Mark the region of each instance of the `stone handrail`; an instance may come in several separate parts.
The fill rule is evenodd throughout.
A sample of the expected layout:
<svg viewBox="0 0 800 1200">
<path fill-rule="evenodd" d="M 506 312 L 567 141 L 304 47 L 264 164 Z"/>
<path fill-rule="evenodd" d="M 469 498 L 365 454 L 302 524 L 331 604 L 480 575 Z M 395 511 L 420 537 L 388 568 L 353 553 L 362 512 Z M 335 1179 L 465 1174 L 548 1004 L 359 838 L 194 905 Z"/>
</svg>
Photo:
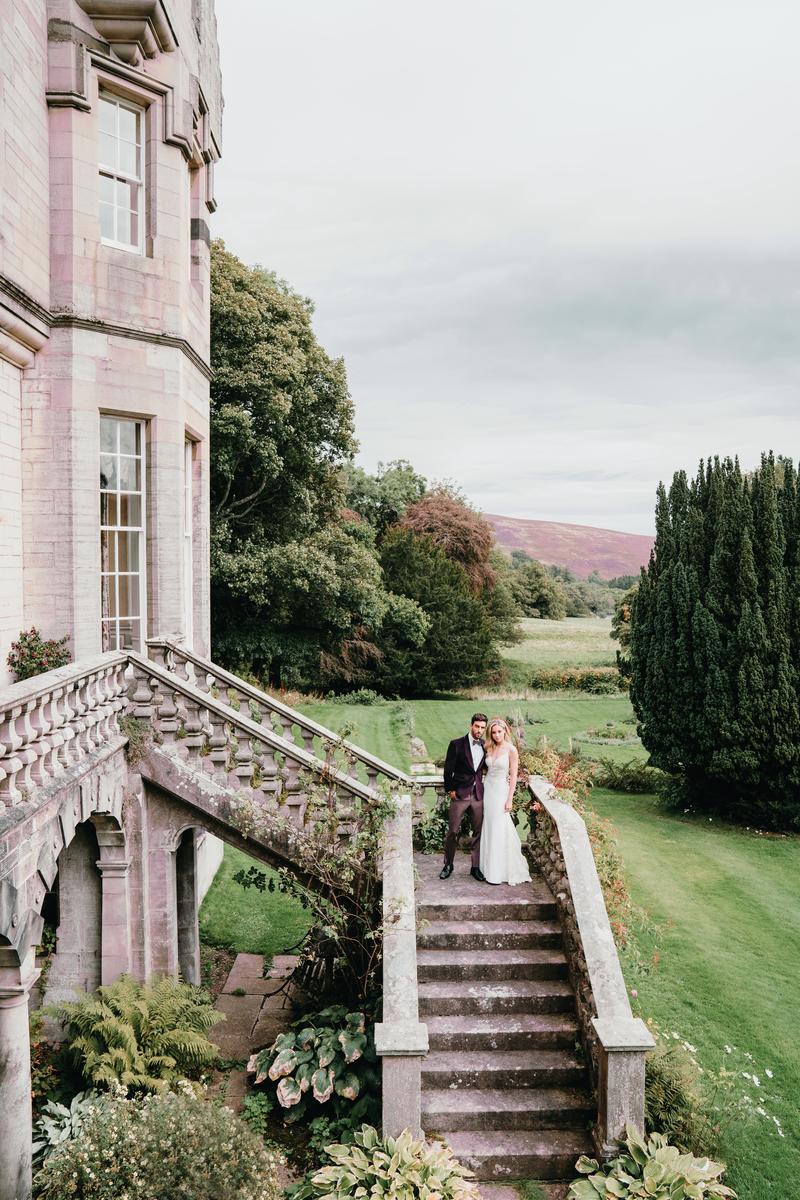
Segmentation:
<svg viewBox="0 0 800 1200">
<path fill-rule="evenodd" d="M 566 949 L 584 1043 L 588 1051 L 591 1072 L 598 1099 L 598 1121 L 594 1136 L 598 1152 L 605 1158 L 615 1152 L 627 1122 L 642 1130 L 644 1125 L 645 1055 L 656 1043 L 643 1021 L 633 1015 L 585 823 L 577 810 L 561 800 L 552 784 L 540 775 L 529 779 L 529 789 L 540 807 L 531 823 L 530 845 L 534 858 L 555 897 L 565 936 Z"/>
<path fill-rule="evenodd" d="M 33 799 L 37 789 L 50 783 L 120 733 L 116 717 L 126 704 L 124 671 L 128 660 L 126 652 L 107 652 L 87 661 L 71 664 L 16 683 L 0 692 L 0 807 L 23 803 Z"/>
<path fill-rule="evenodd" d="M 246 819 L 284 817 L 296 828 L 310 828 L 320 807 L 310 807 L 312 783 L 322 785 L 327 797 L 327 814 L 334 813 L 346 834 L 348 822 L 356 821 L 359 805 L 379 802 L 379 793 L 329 762 L 324 761 L 228 705 L 221 700 L 145 657 L 130 651 L 129 688 L 130 715 L 151 722 L 160 750 L 183 760 L 233 796 Z"/>
<path fill-rule="evenodd" d="M 220 702 L 249 709 L 253 717 L 290 743 L 295 740 L 294 727 L 298 730 L 306 752 L 327 758 L 338 750 L 350 767 L 351 775 L 356 763 L 362 766 L 368 786 L 374 788 L 379 777 L 418 793 L 431 790 L 443 796 L 443 779 L 441 775 L 427 775 L 412 776 L 377 757 L 331 730 L 181 644 L 164 638 L 147 641 L 148 654 L 153 660 L 206 693 L 217 691 Z"/>
<path fill-rule="evenodd" d="M 382 1127 L 385 1135 L 396 1136 L 409 1127 L 417 1137 L 421 1132 L 421 1063 L 428 1050 L 427 1026 L 419 1021 L 414 863 L 412 839 L 413 807 L 409 795 L 398 797 L 395 813 L 386 824 L 384 832 L 383 873 L 383 1000 L 382 1021 L 375 1026 L 376 1049 L 382 1060 Z"/>
</svg>

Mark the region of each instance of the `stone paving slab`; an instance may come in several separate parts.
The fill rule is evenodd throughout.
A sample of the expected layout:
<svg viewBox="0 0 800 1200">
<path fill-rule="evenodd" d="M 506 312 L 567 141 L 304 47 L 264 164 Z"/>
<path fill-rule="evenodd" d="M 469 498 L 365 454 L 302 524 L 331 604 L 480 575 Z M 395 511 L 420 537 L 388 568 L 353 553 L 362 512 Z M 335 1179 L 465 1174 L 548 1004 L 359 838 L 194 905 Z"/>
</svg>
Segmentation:
<svg viewBox="0 0 800 1200">
<path fill-rule="evenodd" d="M 553 897 L 542 875 L 534 874 L 530 882 L 514 886 L 506 884 L 492 885 L 477 882 L 470 874 L 471 861 L 469 855 L 457 854 L 454 863 L 454 871 L 450 878 L 443 881 L 438 878 L 442 865 L 442 855 L 415 853 L 414 864 L 419 880 L 417 899 L 420 904 L 484 903 L 528 905 L 531 901 L 553 904 Z"/>
<path fill-rule="evenodd" d="M 521 1194 L 513 1184 L 483 1182 L 479 1184 L 479 1189 L 482 1200 L 520 1200 Z M 540 1183 L 539 1186 L 542 1200 L 565 1200 L 569 1185 L 558 1183 Z"/>
<path fill-rule="evenodd" d="M 230 993 L 240 988 L 249 994 L 261 995 L 275 987 L 263 976 L 264 956 L 260 954 L 239 953 L 236 958 L 223 988 L 223 993 Z"/>
<path fill-rule="evenodd" d="M 262 996 L 256 995 L 236 996 L 224 993 L 219 996 L 215 1005 L 216 1009 L 225 1014 L 226 1020 L 215 1026 L 210 1035 L 211 1039 L 220 1049 L 221 1055 L 226 1058 L 245 1060 L 249 1057 L 251 1034 L 258 1017 L 262 1003 Z"/>
</svg>

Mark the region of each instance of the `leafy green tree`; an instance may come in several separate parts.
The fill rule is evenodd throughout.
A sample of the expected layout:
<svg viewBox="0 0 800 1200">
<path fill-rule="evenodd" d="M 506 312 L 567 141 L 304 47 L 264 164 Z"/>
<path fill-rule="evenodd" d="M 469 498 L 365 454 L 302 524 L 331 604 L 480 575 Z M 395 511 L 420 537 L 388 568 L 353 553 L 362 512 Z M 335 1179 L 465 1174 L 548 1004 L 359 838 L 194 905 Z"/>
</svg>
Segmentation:
<svg viewBox="0 0 800 1200">
<path fill-rule="evenodd" d="M 385 465 L 380 463 L 375 474 L 369 474 L 361 468 L 348 464 L 342 471 L 345 495 L 345 504 L 373 528 L 378 536 L 382 535 L 388 527 L 400 520 L 407 508 L 425 494 L 427 483 L 424 477 L 418 474 L 407 460 L 395 460 Z"/>
<path fill-rule="evenodd" d="M 528 558 L 513 573 L 511 587 L 520 612 L 524 617 L 536 617 L 554 620 L 561 620 L 568 614 L 564 587 L 538 561 Z"/>
<path fill-rule="evenodd" d="M 415 643 L 408 638 L 407 623 L 399 628 L 392 618 L 385 621 L 378 640 L 383 657 L 377 668 L 377 675 L 386 691 L 410 695 L 425 695 L 478 682 L 497 662 L 492 619 L 481 600 L 474 595 L 465 570 L 446 556 L 428 536 L 419 536 L 406 529 L 396 528 L 388 533 L 381 547 L 380 556 L 386 586 L 394 593 L 416 603 L 426 614 L 428 625 L 423 641 Z"/>
<path fill-rule="evenodd" d="M 679 779 L 681 796 L 696 806 L 716 809 L 741 820 L 794 828 L 800 827 L 800 624 L 798 620 L 798 546 L 800 542 L 797 473 L 790 460 L 765 455 L 758 470 L 745 477 L 736 461 L 716 459 L 701 465 L 693 481 L 677 472 L 668 491 L 660 485 L 657 496 L 655 549 L 632 602 L 630 636 L 631 696 L 652 762 Z"/>
</svg>

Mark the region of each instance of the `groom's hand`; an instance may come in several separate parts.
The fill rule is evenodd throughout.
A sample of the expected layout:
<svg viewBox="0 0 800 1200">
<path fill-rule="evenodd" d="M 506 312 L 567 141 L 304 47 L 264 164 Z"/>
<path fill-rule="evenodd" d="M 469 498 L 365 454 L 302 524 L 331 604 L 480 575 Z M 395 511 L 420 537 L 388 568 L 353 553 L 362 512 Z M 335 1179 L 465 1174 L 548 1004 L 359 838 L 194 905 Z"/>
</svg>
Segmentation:
<svg viewBox="0 0 800 1200">
<path fill-rule="evenodd" d="M 451 800 L 455 800 L 457 797 L 456 791 L 452 789 L 452 791 L 448 793 L 449 797 Z"/>
</svg>

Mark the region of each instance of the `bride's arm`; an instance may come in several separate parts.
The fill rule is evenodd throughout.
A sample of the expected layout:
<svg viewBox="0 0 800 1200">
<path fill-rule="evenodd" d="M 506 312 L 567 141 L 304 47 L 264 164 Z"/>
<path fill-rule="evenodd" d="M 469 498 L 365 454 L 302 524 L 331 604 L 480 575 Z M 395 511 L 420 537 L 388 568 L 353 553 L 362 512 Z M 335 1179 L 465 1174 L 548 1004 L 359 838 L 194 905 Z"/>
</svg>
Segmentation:
<svg viewBox="0 0 800 1200">
<path fill-rule="evenodd" d="M 518 751 L 512 746 L 510 749 L 509 762 L 509 792 L 507 801 L 505 807 L 505 811 L 511 813 L 513 806 L 513 799 L 516 787 L 518 775 L 519 759 Z"/>
</svg>

